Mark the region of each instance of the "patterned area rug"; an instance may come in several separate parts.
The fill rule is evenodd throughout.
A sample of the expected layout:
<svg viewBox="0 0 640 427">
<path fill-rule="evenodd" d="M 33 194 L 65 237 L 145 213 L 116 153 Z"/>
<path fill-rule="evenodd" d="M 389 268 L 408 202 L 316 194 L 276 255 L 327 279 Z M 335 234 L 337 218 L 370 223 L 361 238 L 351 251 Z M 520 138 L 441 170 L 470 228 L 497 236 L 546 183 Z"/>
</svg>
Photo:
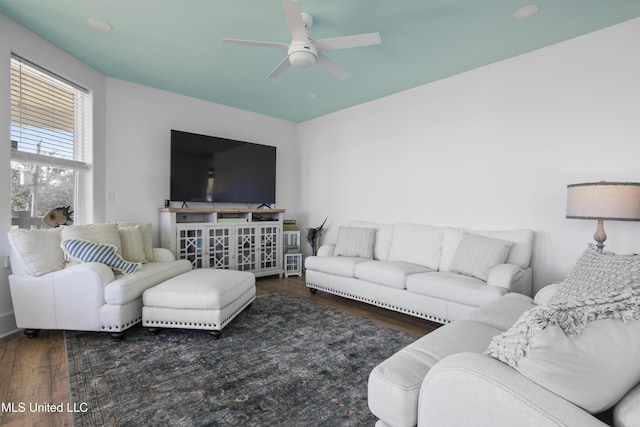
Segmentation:
<svg viewBox="0 0 640 427">
<path fill-rule="evenodd" d="M 74 426 L 131 426 L 152 425 L 175 426 L 211 425 L 296 426 L 372 426 L 376 420 L 367 407 L 367 380 L 372 367 L 416 339 L 408 335 L 314 302 L 284 293 L 259 295 L 252 307 L 244 311 L 226 327 L 221 339 L 214 341 L 207 331 L 165 329 L 155 336 L 149 335 L 140 325 L 129 329 L 123 341 L 115 344 L 107 334 L 65 331 L 71 401 L 74 407 L 87 410 L 74 413 Z"/>
</svg>

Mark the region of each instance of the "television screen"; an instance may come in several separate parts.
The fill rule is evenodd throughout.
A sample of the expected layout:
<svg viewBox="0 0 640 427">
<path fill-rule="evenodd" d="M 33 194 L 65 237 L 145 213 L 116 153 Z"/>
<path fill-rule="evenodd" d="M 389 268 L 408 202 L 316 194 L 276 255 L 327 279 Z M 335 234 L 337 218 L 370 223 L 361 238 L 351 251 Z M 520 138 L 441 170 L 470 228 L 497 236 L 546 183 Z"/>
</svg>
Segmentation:
<svg viewBox="0 0 640 427">
<path fill-rule="evenodd" d="M 172 201 L 192 202 L 251 203 L 270 204 L 275 203 L 276 172 L 276 147 L 185 132 L 172 129 L 171 139 L 170 197 Z"/>
</svg>

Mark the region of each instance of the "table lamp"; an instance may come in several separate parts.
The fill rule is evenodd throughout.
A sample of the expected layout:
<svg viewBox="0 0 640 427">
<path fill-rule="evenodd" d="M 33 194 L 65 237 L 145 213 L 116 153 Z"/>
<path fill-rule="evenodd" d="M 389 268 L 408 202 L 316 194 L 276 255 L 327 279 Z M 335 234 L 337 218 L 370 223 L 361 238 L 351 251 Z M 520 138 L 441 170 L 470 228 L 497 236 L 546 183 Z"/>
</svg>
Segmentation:
<svg viewBox="0 0 640 427">
<path fill-rule="evenodd" d="M 594 235 L 597 248 L 602 251 L 607 237 L 603 227 L 603 220 L 628 221 L 640 221 L 640 183 L 624 182 L 606 182 L 601 182 L 572 184 L 567 186 L 567 201 L 566 218 L 577 219 L 594 219 L 598 221 L 597 229 Z"/>
</svg>

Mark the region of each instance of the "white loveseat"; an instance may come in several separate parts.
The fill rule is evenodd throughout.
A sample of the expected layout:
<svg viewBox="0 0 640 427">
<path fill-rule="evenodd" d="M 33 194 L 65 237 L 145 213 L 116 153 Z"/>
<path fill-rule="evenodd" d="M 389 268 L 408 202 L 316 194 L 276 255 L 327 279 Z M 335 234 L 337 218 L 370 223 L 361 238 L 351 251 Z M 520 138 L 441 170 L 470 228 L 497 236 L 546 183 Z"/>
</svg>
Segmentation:
<svg viewBox="0 0 640 427">
<path fill-rule="evenodd" d="M 640 256 L 617 256 L 588 249 L 564 282 L 545 287 L 532 298 L 512 292 L 454 322 L 443 326 L 410 344 L 376 366 L 370 374 L 368 384 L 368 402 L 371 412 L 379 418 L 377 426 L 479 427 L 504 426 L 538 427 L 543 426 L 597 426 L 636 427 L 640 425 L 640 366 L 636 360 L 640 351 Z"/>
<path fill-rule="evenodd" d="M 41 329 L 79 330 L 109 332 L 115 341 L 122 339 L 125 330 L 142 320 L 142 294 L 146 289 L 192 269 L 190 262 L 185 260 L 177 260 L 169 250 L 152 247 L 150 224 L 116 223 L 66 227 L 40 230 L 15 230 L 9 232 L 11 273 L 9 277 L 11 295 L 17 326 L 25 329 L 26 336 L 35 337 Z M 82 262 L 66 259 L 61 245 L 65 238 L 98 243 L 116 248 L 122 259 L 135 268 L 134 274 L 123 274 L 100 262 Z"/>
<path fill-rule="evenodd" d="M 306 283 L 311 292 L 321 290 L 440 323 L 445 323 L 461 318 L 475 309 L 498 299 L 505 294 L 513 292 L 531 296 L 532 274 L 530 263 L 534 233 L 530 230 L 496 231 L 475 231 L 456 228 L 403 223 L 393 224 L 379 224 L 355 220 L 348 227 L 340 227 L 336 244 L 323 244 L 316 255 L 305 259 Z"/>
</svg>

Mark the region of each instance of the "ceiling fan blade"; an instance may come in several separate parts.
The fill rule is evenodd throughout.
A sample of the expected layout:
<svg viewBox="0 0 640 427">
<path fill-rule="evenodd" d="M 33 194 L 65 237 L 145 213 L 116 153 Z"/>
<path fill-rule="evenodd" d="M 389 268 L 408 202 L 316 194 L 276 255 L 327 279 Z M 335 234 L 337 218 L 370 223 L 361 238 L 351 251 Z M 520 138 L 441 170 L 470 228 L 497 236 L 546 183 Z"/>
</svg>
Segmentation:
<svg viewBox="0 0 640 427">
<path fill-rule="evenodd" d="M 381 44 L 380 34 L 376 32 L 377 33 L 370 33 L 321 39 L 313 41 L 317 48 L 324 50 L 334 50 L 365 46 Z"/>
<path fill-rule="evenodd" d="M 317 56 L 316 64 L 317 64 L 336 77 L 341 80 L 343 80 L 349 77 L 350 73 L 345 70 L 326 56 L 318 51 Z"/>
<path fill-rule="evenodd" d="M 284 10 L 293 41 L 302 41 L 306 42 L 308 38 L 304 22 L 302 18 L 302 13 L 298 1 L 294 0 L 282 0 Z"/>
<path fill-rule="evenodd" d="M 290 64 L 288 58 L 288 56 L 285 56 L 285 57 L 271 72 L 266 78 L 268 79 L 273 78 L 275 78 L 282 74 L 285 70 L 289 68 Z"/>
<path fill-rule="evenodd" d="M 224 43 L 233 44 L 246 45 L 264 47 L 276 48 L 287 49 L 289 48 L 289 44 L 269 42 L 246 40 L 230 39 L 224 38 L 220 40 Z"/>
</svg>

